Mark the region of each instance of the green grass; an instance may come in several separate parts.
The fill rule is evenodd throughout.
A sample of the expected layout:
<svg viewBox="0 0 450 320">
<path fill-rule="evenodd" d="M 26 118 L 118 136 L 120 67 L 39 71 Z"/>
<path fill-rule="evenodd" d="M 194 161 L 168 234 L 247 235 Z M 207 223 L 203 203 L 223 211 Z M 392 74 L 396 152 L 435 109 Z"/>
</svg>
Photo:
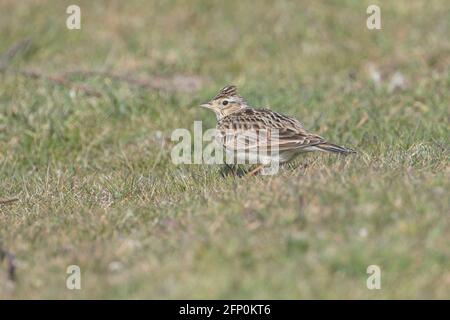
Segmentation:
<svg viewBox="0 0 450 320">
<path fill-rule="evenodd" d="M 82 11 L 82 30 L 67 31 L 65 9 L 72 1 L 3 1 L 0 5 L 0 54 L 17 41 L 27 37 L 34 39 L 30 47 L 11 62 L 10 72 L 0 75 L 0 198 L 19 197 L 19 202 L 0 206 L 0 246 L 15 258 L 16 280 L 7 282 L 6 260 L 0 264 L 0 298 L 339 298 L 450 298 L 450 89 L 450 6 L 448 1 L 378 1 L 382 11 L 382 31 L 369 31 L 366 27 L 366 8 L 372 1 L 130 1 L 78 1 Z M 265 106 L 298 117 L 306 127 L 339 144 L 358 149 L 358 156 L 344 158 L 321 154 L 309 154 L 276 175 L 238 178 L 220 176 L 220 166 L 172 165 L 170 133 L 177 128 L 193 129 L 193 121 L 202 119 L 205 130 L 215 125 L 214 114 L 196 107 L 229 82 L 237 85 L 250 105 Z M 14 69 L 35 70 L 51 76 L 72 70 L 109 70 L 118 74 L 131 74 L 136 78 L 194 76 L 202 80 L 198 90 L 144 89 L 104 77 L 70 78 L 77 83 L 85 83 L 102 93 L 102 97 L 89 97 L 45 80 L 30 79 L 14 73 Z M 82 274 L 82 291 L 65 289 L 67 265 L 79 264 Z M 366 289 L 367 266 L 379 265 L 382 273 L 382 290 Z M 400 71 L 408 85 L 402 90 L 388 91 L 389 80 L 394 71 Z M 378 87 L 373 83 L 366 69 L 370 63 L 389 75 Z"/>
</svg>

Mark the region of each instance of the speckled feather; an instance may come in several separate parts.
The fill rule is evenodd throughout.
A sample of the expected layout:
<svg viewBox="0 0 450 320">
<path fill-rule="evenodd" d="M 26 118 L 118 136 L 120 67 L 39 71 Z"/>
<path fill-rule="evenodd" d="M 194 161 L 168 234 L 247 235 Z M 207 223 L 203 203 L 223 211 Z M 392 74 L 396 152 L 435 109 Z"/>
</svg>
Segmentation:
<svg viewBox="0 0 450 320">
<path fill-rule="evenodd" d="M 255 109 L 246 107 L 219 120 L 216 127 L 223 137 L 230 137 L 230 132 L 236 135 L 243 134 L 250 135 L 248 131 L 256 133 L 254 134 L 269 137 L 269 144 L 277 144 L 280 151 L 295 148 L 303 148 L 317 145 L 325 142 L 325 139 L 317 135 L 308 133 L 299 121 L 295 119 L 276 112 L 269 109 Z M 252 139 L 250 139 L 247 146 L 237 145 L 237 147 L 244 148 L 252 147 Z M 277 131 L 277 136 L 272 135 L 273 131 Z M 233 145 L 231 142 L 226 145 Z M 259 132 L 264 131 L 264 133 Z"/>
</svg>

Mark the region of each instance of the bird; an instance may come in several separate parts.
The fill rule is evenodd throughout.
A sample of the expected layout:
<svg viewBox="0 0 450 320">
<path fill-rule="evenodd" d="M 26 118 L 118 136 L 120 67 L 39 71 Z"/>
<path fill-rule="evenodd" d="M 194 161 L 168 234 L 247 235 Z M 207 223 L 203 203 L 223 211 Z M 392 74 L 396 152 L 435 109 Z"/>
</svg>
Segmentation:
<svg viewBox="0 0 450 320">
<path fill-rule="evenodd" d="M 268 108 L 254 108 L 248 105 L 239 94 L 235 85 L 226 85 L 209 101 L 199 106 L 212 110 L 216 116 L 216 129 L 215 140 L 223 147 L 233 164 L 242 162 L 251 159 L 259 165 L 248 174 L 255 174 L 270 162 L 277 161 L 281 164 L 291 161 L 299 155 L 306 152 L 319 151 L 345 155 L 356 153 L 354 150 L 329 142 L 321 136 L 307 131 L 299 120 L 272 110 Z"/>
</svg>

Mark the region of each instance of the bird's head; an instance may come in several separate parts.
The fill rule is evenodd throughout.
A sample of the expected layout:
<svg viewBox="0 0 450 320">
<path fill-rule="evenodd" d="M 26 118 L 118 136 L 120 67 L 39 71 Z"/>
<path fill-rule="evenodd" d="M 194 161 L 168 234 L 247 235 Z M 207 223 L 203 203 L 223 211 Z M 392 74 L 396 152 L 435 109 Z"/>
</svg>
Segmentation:
<svg viewBox="0 0 450 320">
<path fill-rule="evenodd" d="M 232 85 L 223 87 L 216 96 L 208 102 L 201 104 L 201 107 L 205 107 L 214 111 L 218 120 L 228 115 L 246 107 L 247 106 L 244 100 L 238 95 L 236 86 Z"/>
</svg>

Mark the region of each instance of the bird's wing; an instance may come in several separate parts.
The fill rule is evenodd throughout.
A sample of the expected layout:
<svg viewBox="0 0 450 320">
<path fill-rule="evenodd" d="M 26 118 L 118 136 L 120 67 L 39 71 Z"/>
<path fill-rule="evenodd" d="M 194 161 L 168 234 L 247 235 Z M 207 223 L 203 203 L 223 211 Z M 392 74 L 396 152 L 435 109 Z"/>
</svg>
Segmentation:
<svg viewBox="0 0 450 320">
<path fill-rule="evenodd" d="M 317 135 L 309 133 L 304 129 L 298 120 L 282 115 L 266 109 L 257 110 L 251 109 L 253 111 L 240 112 L 230 115 L 220 121 L 218 125 L 218 140 L 227 150 L 234 151 L 262 151 L 278 150 L 280 151 L 304 148 L 317 145 L 326 142 L 323 138 Z"/>
<path fill-rule="evenodd" d="M 314 146 L 325 142 L 325 139 L 320 136 L 314 134 L 308 133 L 305 129 L 299 130 L 294 130 L 287 128 L 285 129 L 279 129 L 279 135 L 278 140 L 280 145 L 279 148 L 280 150 L 299 149 Z"/>
</svg>

